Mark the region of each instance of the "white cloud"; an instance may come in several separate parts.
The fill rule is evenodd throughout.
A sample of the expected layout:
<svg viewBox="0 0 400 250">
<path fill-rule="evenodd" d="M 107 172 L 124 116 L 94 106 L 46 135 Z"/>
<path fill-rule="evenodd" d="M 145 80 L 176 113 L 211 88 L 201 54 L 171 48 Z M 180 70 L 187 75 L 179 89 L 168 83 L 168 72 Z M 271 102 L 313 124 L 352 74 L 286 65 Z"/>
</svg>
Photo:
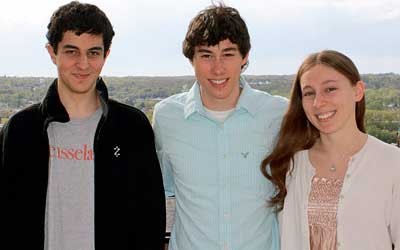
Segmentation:
<svg viewBox="0 0 400 250">
<path fill-rule="evenodd" d="M 347 10 L 355 16 L 359 16 L 362 18 L 369 19 L 375 21 L 384 21 L 389 20 L 400 19 L 400 1 L 396 0 L 349 0 L 345 1 L 335 0 L 332 2 L 339 7 Z"/>
<path fill-rule="evenodd" d="M 400 58 L 400 34 L 395 32 L 400 25 L 400 0 L 394 0 L 256 0 L 224 0 L 225 4 L 237 8 L 247 23 L 250 33 L 253 47 L 250 56 L 250 65 L 248 72 L 254 74 L 294 73 L 301 60 L 307 53 L 326 48 L 337 49 L 368 61 L 369 66 L 362 69 L 371 70 L 375 64 L 375 72 L 399 71 L 398 62 L 392 58 Z M 105 12 L 112 22 L 116 33 L 113 43 L 112 52 L 104 70 L 105 75 L 169 75 L 190 74 L 192 69 L 186 58 L 182 55 L 181 44 L 190 20 L 202 9 L 210 5 L 212 0 L 81 0 L 98 5 Z M 54 74 L 55 70 L 44 50 L 46 27 L 52 13 L 61 5 L 66 4 L 70 0 L 8 0 L 1 4 L 0 25 L 0 35 L 8 39 L 0 39 L 0 45 L 3 49 L 0 65 L 0 75 L 7 74 L 21 75 Z"/>
<path fill-rule="evenodd" d="M 255 16 L 264 21 L 275 20 L 278 18 L 282 18 L 282 15 L 289 19 L 295 19 L 307 13 L 326 11 L 329 15 L 329 10 L 340 11 L 365 20 L 380 21 L 400 19 L 400 1 L 396 0 L 313 0 L 288 0 L 284 1 L 262 0 L 254 0 L 246 2 L 239 0 L 226 1 L 238 7 L 239 11 L 250 13 L 253 17 Z"/>
</svg>

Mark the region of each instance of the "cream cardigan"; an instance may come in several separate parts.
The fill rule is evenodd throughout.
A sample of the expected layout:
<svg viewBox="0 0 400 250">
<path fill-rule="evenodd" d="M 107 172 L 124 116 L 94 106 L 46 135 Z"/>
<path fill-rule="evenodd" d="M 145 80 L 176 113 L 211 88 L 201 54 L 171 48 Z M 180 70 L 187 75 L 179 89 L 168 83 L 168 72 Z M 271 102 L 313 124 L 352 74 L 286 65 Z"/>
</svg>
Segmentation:
<svg viewBox="0 0 400 250">
<path fill-rule="evenodd" d="M 337 235 L 338 249 L 353 250 L 392 250 L 392 243 L 396 245 L 396 250 L 400 247 L 400 149 L 385 143 L 372 136 L 368 136 L 367 142 L 359 152 L 351 158 L 339 199 L 337 219 Z M 292 173 L 288 175 L 287 184 L 288 192 L 285 201 L 284 208 L 279 214 L 281 233 L 281 240 L 282 250 L 306 250 L 310 249 L 307 211 L 311 180 L 315 173 L 308 157 L 308 149 L 295 153 L 294 160 L 294 167 Z"/>
</svg>

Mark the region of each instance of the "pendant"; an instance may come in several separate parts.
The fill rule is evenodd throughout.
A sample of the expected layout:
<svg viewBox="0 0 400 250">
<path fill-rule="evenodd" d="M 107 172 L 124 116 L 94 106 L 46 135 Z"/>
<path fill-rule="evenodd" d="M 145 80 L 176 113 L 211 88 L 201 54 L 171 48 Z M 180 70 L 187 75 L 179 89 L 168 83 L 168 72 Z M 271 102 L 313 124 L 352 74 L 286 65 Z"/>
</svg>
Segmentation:
<svg viewBox="0 0 400 250">
<path fill-rule="evenodd" d="M 336 168 L 334 164 L 333 163 L 329 169 L 331 172 L 335 172 L 336 170 Z"/>
</svg>

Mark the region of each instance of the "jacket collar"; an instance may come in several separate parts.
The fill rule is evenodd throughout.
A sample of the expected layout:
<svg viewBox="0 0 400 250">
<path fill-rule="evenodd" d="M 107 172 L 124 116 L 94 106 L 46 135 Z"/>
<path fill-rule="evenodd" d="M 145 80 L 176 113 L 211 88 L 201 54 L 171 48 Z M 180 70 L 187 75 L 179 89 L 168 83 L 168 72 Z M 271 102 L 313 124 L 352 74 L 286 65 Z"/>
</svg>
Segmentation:
<svg viewBox="0 0 400 250">
<path fill-rule="evenodd" d="M 255 90 L 251 88 L 249 84 L 241 77 L 239 82 L 241 90 L 241 95 L 240 93 L 239 99 L 235 108 L 235 110 L 242 110 L 251 114 L 251 115 L 255 115 L 257 107 L 256 99 L 252 98 Z M 189 91 L 187 97 L 184 109 L 184 114 L 185 120 L 194 113 L 207 114 L 202 103 L 199 84 L 197 81 L 195 83 Z"/>
<path fill-rule="evenodd" d="M 40 109 L 41 113 L 44 118 L 44 130 L 47 130 L 49 123 L 55 121 L 64 123 L 70 120 L 69 116 L 65 108 L 61 102 L 57 89 L 57 79 L 55 79 L 49 88 L 43 100 L 40 105 Z M 102 78 L 100 76 L 96 83 L 96 89 L 99 94 L 100 100 L 103 110 L 103 116 L 107 116 L 108 112 L 107 104 L 108 102 L 108 93 L 107 88 Z"/>
</svg>

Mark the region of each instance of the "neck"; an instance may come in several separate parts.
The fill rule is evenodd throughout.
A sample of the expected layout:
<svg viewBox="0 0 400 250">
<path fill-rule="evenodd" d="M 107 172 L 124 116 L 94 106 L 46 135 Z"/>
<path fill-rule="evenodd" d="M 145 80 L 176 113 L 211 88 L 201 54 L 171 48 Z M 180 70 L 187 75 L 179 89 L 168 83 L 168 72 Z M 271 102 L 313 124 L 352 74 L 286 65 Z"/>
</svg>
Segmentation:
<svg viewBox="0 0 400 250">
<path fill-rule="evenodd" d="M 230 110 L 235 108 L 239 99 L 242 90 L 238 84 L 229 97 L 228 98 L 224 98 L 218 99 L 213 97 L 211 98 L 205 94 L 202 90 L 201 86 L 199 86 L 200 88 L 200 94 L 203 105 L 208 109 L 214 111 L 225 111 Z"/>
<path fill-rule="evenodd" d="M 72 119 L 82 119 L 88 117 L 94 113 L 98 109 L 100 105 L 100 101 L 97 92 L 90 92 L 92 93 L 78 94 L 70 95 L 62 93 L 59 93 L 60 98 L 61 102 L 65 108 L 71 120 Z"/>
<path fill-rule="evenodd" d="M 364 133 L 357 129 L 357 130 L 350 134 L 344 133 L 340 134 L 324 135 L 321 134 L 320 139 L 316 142 L 316 146 L 321 150 L 326 152 L 329 154 L 331 153 L 336 154 L 340 152 L 352 155 L 359 151 L 365 143 L 367 139 L 367 134 Z"/>
</svg>

